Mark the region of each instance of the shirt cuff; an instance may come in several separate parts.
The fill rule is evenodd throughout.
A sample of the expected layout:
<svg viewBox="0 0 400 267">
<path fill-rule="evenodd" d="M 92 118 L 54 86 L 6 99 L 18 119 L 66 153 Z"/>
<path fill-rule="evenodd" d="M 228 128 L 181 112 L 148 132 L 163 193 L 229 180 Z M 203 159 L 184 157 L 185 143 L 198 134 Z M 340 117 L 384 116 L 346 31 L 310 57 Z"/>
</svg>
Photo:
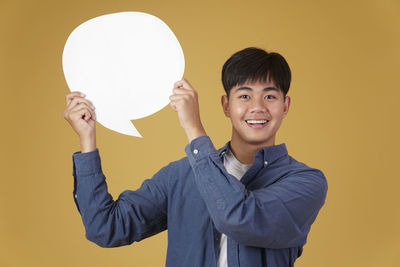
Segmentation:
<svg viewBox="0 0 400 267">
<path fill-rule="evenodd" d="M 79 176 L 86 176 L 91 175 L 102 172 L 101 165 L 101 161 L 98 149 L 97 148 L 93 151 L 85 153 L 77 152 L 73 153 L 73 174 L 75 177 L 75 174 Z"/>
<path fill-rule="evenodd" d="M 216 150 L 209 136 L 201 136 L 197 138 L 196 138 L 189 144 L 184 148 L 190 163 L 191 163 L 192 167 L 194 163 L 199 161 L 211 155 L 209 154 L 216 153 Z"/>
</svg>

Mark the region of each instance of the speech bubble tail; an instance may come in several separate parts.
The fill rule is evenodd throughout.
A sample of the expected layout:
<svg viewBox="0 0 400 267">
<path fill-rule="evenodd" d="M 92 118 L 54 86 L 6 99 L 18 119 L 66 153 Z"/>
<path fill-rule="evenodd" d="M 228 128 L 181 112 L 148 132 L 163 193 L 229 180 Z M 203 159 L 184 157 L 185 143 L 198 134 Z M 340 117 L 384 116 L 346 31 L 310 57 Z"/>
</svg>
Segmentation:
<svg viewBox="0 0 400 267">
<path fill-rule="evenodd" d="M 135 136 L 141 138 L 143 137 L 138 131 L 134 125 L 132 124 L 134 123 L 131 123 L 130 130 L 131 134 L 129 135 Z"/>
<path fill-rule="evenodd" d="M 127 125 L 126 130 L 126 132 L 122 131 L 119 132 L 129 135 L 134 136 L 141 138 L 142 138 L 142 135 L 141 135 L 133 124 L 133 123 L 129 121 L 129 128 Z M 125 131 L 125 128 L 124 129 Z"/>
</svg>

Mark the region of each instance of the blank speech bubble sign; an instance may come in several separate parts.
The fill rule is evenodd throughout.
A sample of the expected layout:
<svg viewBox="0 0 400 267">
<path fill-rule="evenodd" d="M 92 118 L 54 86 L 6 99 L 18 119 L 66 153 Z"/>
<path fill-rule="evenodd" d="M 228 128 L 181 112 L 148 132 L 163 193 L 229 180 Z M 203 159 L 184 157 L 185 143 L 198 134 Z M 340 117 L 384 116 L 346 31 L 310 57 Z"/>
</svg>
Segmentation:
<svg viewBox="0 0 400 267">
<path fill-rule="evenodd" d="M 96 118 L 98 122 L 107 128 L 120 133 L 133 136 L 142 137 L 130 121 L 148 116 L 162 109 L 170 102 L 169 97 L 172 93 L 174 83 L 182 78 L 185 64 L 183 52 L 178 40 L 169 27 L 160 19 L 150 14 L 139 12 L 121 12 L 101 16 L 88 20 L 74 29 L 68 38 L 65 45 L 62 58 L 63 69 L 67 84 L 70 90 L 83 92 L 96 108 Z"/>
</svg>

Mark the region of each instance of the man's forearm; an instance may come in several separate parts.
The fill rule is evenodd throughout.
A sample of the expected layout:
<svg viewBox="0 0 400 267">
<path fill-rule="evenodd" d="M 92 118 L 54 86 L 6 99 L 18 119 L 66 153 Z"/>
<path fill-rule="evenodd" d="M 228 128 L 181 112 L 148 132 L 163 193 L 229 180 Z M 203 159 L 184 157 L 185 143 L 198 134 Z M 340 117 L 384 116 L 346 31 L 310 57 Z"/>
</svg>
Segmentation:
<svg viewBox="0 0 400 267">
<path fill-rule="evenodd" d="M 191 127 L 185 128 L 185 132 L 187 136 L 189 143 L 193 140 L 201 136 L 205 136 L 207 135 L 200 121 L 197 127 Z"/>
</svg>

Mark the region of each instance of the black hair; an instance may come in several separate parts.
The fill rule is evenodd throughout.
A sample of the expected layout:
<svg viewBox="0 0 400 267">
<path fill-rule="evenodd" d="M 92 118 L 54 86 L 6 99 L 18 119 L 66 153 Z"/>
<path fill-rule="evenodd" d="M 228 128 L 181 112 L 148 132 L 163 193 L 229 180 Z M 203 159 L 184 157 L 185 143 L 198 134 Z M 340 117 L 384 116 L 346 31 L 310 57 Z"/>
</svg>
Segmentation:
<svg viewBox="0 0 400 267">
<path fill-rule="evenodd" d="M 275 84 L 283 93 L 284 98 L 289 90 L 291 79 L 291 72 L 288 64 L 284 58 L 279 53 L 271 52 L 269 53 L 262 49 L 254 47 L 249 47 L 235 53 L 224 63 L 222 70 L 222 81 L 224 89 L 228 97 L 231 89 L 235 86 L 242 85 L 248 82 L 264 82 L 272 80 Z"/>
</svg>

